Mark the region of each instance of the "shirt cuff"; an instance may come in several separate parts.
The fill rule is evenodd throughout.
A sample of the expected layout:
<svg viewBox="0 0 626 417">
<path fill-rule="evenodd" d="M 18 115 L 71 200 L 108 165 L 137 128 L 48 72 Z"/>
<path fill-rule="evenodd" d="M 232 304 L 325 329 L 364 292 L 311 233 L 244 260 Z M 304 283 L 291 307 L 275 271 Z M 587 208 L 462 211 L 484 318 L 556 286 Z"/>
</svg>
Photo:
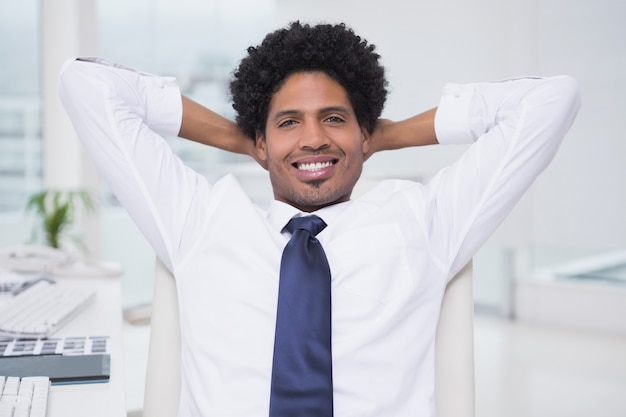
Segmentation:
<svg viewBox="0 0 626 417">
<path fill-rule="evenodd" d="M 439 144 L 466 144 L 474 142 L 475 138 L 472 132 L 470 114 L 474 93 L 474 84 L 446 84 L 443 89 L 440 101 L 435 117 L 435 131 Z"/>
<path fill-rule="evenodd" d="M 145 81 L 147 86 L 148 104 L 145 119 L 146 124 L 154 131 L 162 136 L 176 136 L 179 134 L 182 122 L 182 99 L 180 90 L 175 78 L 171 77 L 162 77 L 147 75 Z"/>
<path fill-rule="evenodd" d="M 134 74 L 134 78 L 139 84 L 143 83 L 146 100 L 144 104 L 144 113 L 143 118 L 145 123 L 152 130 L 162 136 L 178 136 L 182 122 L 182 99 L 180 89 L 175 78 L 159 76 L 146 72 L 137 70 L 100 57 L 90 56 L 82 56 L 74 59 L 89 62 L 125 71 Z"/>
</svg>

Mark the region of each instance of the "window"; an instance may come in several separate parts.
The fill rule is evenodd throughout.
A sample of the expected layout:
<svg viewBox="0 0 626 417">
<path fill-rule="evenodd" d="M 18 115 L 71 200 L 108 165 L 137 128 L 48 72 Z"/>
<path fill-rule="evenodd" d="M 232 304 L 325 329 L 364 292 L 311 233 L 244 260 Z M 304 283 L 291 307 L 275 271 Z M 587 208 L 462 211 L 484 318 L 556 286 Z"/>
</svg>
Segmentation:
<svg viewBox="0 0 626 417">
<path fill-rule="evenodd" d="M 42 177 L 42 128 L 40 84 L 39 0 L 24 0 L 11 5 L 11 13 L 0 14 L 0 97 L 0 212 L 18 211 L 23 209 L 28 195 L 40 189 Z"/>
</svg>

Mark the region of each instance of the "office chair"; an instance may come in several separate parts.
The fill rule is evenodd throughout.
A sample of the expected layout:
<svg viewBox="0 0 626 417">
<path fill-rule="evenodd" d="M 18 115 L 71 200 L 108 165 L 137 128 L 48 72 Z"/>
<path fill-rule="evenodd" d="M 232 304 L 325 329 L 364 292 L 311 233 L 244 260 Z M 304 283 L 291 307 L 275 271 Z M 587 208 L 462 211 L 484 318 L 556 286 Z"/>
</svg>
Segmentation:
<svg viewBox="0 0 626 417">
<path fill-rule="evenodd" d="M 448 283 L 442 304 L 436 339 L 436 417 L 474 417 L 474 377 L 472 264 L 471 262 Z M 180 346 L 178 304 L 175 283 L 172 275 L 161 262 L 157 260 L 147 369 L 143 417 L 176 417 L 178 408 L 180 389 Z"/>
</svg>

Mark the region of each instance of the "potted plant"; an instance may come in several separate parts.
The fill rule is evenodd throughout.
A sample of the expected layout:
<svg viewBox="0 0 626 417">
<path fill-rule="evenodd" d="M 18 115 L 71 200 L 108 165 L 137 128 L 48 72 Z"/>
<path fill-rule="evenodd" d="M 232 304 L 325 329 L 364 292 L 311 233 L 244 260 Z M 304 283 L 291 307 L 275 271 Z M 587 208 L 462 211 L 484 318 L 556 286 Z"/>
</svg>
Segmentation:
<svg viewBox="0 0 626 417">
<path fill-rule="evenodd" d="M 77 210 L 81 207 L 88 211 L 94 210 L 94 203 L 89 193 L 84 190 L 61 190 L 49 189 L 37 193 L 31 196 L 26 203 L 26 212 L 33 212 L 38 218 L 38 223 L 33 230 L 31 241 L 42 241 L 48 246 L 59 249 L 63 247 L 70 241 L 81 250 L 84 250 L 84 246 L 78 235 L 73 234 L 73 226 L 76 219 Z"/>
</svg>

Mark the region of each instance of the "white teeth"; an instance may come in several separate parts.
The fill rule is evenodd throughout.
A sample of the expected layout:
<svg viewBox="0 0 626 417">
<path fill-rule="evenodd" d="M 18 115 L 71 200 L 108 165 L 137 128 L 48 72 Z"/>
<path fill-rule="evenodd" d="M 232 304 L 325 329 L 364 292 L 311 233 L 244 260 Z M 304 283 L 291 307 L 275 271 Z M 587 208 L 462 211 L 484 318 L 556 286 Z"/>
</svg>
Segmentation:
<svg viewBox="0 0 626 417">
<path fill-rule="evenodd" d="M 332 164 L 331 160 L 327 162 L 319 163 L 298 164 L 298 170 L 314 171 L 322 169 L 328 167 L 332 165 Z"/>
</svg>

